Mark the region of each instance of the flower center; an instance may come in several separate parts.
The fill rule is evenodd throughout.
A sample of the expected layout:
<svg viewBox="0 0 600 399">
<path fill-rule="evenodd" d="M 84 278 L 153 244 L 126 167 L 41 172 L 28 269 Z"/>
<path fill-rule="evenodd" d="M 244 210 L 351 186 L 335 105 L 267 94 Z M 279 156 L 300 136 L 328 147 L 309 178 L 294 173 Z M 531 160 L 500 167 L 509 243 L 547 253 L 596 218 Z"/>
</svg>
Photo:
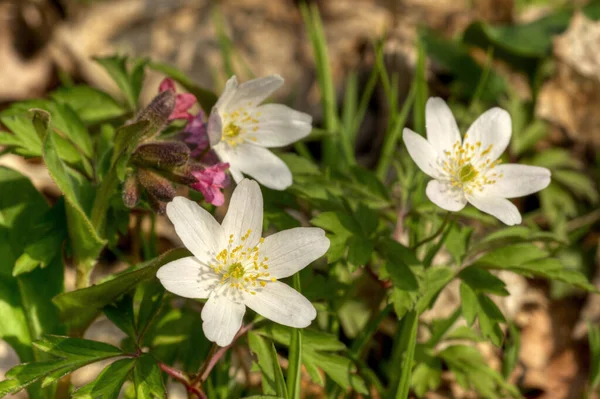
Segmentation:
<svg viewBox="0 0 600 399">
<path fill-rule="evenodd" d="M 257 287 L 265 287 L 268 282 L 275 282 L 277 278 L 271 277 L 267 271 L 269 267 L 267 263 L 268 257 L 260 256 L 259 251 L 260 246 L 264 242 L 264 238 L 261 238 L 258 244 L 252 247 L 245 244 L 252 231 L 248 230 L 245 235 L 240 237 L 241 244 L 233 248 L 234 235 L 230 235 L 227 247 L 220 251 L 215 258 L 213 262 L 209 263 L 209 267 L 217 274 L 221 277 L 220 284 L 227 285 L 239 291 L 243 291 L 255 295 Z"/>
<path fill-rule="evenodd" d="M 222 141 L 229 145 L 231 147 L 235 147 L 247 140 L 256 141 L 256 137 L 250 135 L 250 132 L 254 132 L 258 131 L 259 120 L 257 119 L 260 115 L 260 112 L 251 112 L 242 107 L 235 111 L 229 113 L 225 112 L 221 114 L 222 121 L 224 126 L 222 134 Z"/>
<path fill-rule="evenodd" d="M 495 183 L 497 179 L 503 176 L 492 171 L 502 160 L 491 161 L 489 155 L 494 145 L 490 145 L 484 149 L 479 141 L 474 144 L 466 142 L 467 136 L 466 134 L 462 144 L 459 140 L 455 143 L 450 151 L 445 151 L 446 158 L 442 162 L 442 169 L 445 175 L 449 177 L 450 184 L 454 187 L 461 189 L 468 194 L 472 194 L 474 190 L 482 191 L 485 185 L 490 185 Z"/>
<path fill-rule="evenodd" d="M 470 164 L 467 164 L 461 168 L 459 173 L 460 181 L 464 184 L 472 181 L 478 176 L 479 172 L 469 163 Z"/>
</svg>

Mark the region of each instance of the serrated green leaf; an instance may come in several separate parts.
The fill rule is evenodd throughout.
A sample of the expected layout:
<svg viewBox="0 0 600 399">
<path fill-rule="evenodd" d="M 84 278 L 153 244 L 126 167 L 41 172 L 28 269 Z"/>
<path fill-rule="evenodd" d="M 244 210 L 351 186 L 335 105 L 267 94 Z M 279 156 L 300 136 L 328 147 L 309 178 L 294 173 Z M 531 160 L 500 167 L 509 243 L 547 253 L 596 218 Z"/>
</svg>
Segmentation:
<svg viewBox="0 0 600 399">
<path fill-rule="evenodd" d="M 471 288 L 476 291 L 485 292 L 496 295 L 506 296 L 510 293 L 506 290 L 506 286 L 503 281 L 486 270 L 474 266 L 470 266 L 461 271 L 458 277 Z"/>
<path fill-rule="evenodd" d="M 150 354 L 146 353 L 141 356 L 136 360 L 133 377 L 137 399 L 166 399 L 166 390 L 162 378 L 162 373 L 156 361 Z"/>
<path fill-rule="evenodd" d="M 478 311 L 478 304 L 477 297 L 474 291 L 465 283 L 461 283 L 460 287 L 460 291 L 461 307 L 462 313 L 465 320 L 469 326 L 473 325 Z"/>
<path fill-rule="evenodd" d="M 100 64 L 105 69 L 121 90 L 131 110 L 135 110 L 142 84 L 146 62 L 145 60 L 139 60 L 134 62 L 130 69 L 127 68 L 127 57 L 117 55 L 109 57 L 95 57 L 94 60 Z"/>
<path fill-rule="evenodd" d="M 72 328 L 80 328 L 85 326 L 96 317 L 102 308 L 113 301 L 124 293 L 128 292 L 140 283 L 146 281 L 155 277 L 158 268 L 167 263 L 190 255 L 189 251 L 183 248 L 179 248 L 167 252 L 137 269 L 125 272 L 116 276 L 112 280 L 87 288 L 81 289 L 56 296 L 52 301 L 58 306 L 60 313 L 62 319 L 69 323 Z"/>
<path fill-rule="evenodd" d="M 75 259 L 78 264 L 83 264 L 87 262 L 91 259 L 96 259 L 105 244 L 105 240 L 100 237 L 87 216 L 82 207 L 81 201 L 78 195 L 78 190 L 73 180 L 59 156 L 56 150 L 56 145 L 54 141 L 54 133 L 48 132 L 44 141 L 43 153 L 45 162 L 51 176 L 64 195 L 66 203 L 68 232 L 73 249 L 73 254 Z"/>
<path fill-rule="evenodd" d="M 361 237 L 352 236 L 348 241 L 348 262 L 355 266 L 363 266 L 369 263 L 374 247 L 373 243 L 369 240 Z"/>
<path fill-rule="evenodd" d="M 259 335 L 251 331 L 248 335 L 250 350 L 256 354 L 258 361 L 258 366 L 261 372 L 263 394 L 274 395 L 281 397 L 287 397 L 287 390 L 275 348 L 272 342 L 268 342 Z"/>
<path fill-rule="evenodd" d="M 558 182 L 569 189 L 573 193 L 577 196 L 585 198 L 590 202 L 594 204 L 598 203 L 599 197 L 598 190 L 591 178 L 580 172 L 572 170 L 557 170 L 552 173 L 553 180 Z"/>
<path fill-rule="evenodd" d="M 118 348 L 112 345 L 101 342 L 79 338 L 75 338 L 63 336 L 50 335 L 46 335 L 40 340 L 33 342 L 35 346 L 42 351 L 58 357 L 70 358 L 87 358 L 102 359 L 121 355 L 122 351 Z"/>
<path fill-rule="evenodd" d="M 107 318 L 113 322 L 114 324 L 131 338 L 135 340 L 137 337 L 137 332 L 134 318 L 133 299 L 131 295 L 124 295 L 123 297 L 115 302 L 104 307 L 103 311 Z"/>
<path fill-rule="evenodd" d="M 431 267 L 426 269 L 424 278 L 420 285 L 420 297 L 416 308 L 419 313 L 421 313 L 426 309 L 433 305 L 434 301 L 439 293 L 454 277 L 454 272 L 452 269 L 445 267 Z"/>
<path fill-rule="evenodd" d="M 509 269 L 512 267 L 516 267 L 522 264 L 533 260 L 545 258 L 549 255 L 547 251 L 535 245 L 527 243 L 515 244 L 494 249 L 478 259 L 477 263 L 490 266 Z"/>
<path fill-rule="evenodd" d="M 83 386 L 74 392 L 72 396 L 73 399 L 117 399 L 122 386 L 127 379 L 129 373 L 136 363 L 136 359 L 122 359 L 114 362 L 104 369 L 95 380 Z"/>
</svg>

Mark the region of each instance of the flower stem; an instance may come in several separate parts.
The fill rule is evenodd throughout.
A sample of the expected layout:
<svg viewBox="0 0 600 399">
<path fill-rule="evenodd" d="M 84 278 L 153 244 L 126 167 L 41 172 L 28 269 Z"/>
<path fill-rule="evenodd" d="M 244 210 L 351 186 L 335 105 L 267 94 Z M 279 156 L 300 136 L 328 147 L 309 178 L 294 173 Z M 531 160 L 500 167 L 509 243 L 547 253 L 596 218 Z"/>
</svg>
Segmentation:
<svg viewBox="0 0 600 399">
<path fill-rule="evenodd" d="M 190 380 L 189 376 L 183 371 L 179 370 L 160 362 L 159 365 L 160 369 L 167 374 L 177 381 L 181 383 L 185 386 L 189 396 L 192 394 L 201 399 L 207 399 L 207 397 L 200 387 L 194 385 Z"/>
<path fill-rule="evenodd" d="M 436 232 L 430 236 L 420 241 L 410 248 L 415 250 L 421 246 L 433 240 L 439 236 L 444 230 L 450 219 L 451 212 L 447 212 L 442 224 Z"/>
<path fill-rule="evenodd" d="M 196 387 L 199 387 L 206 381 L 212 370 L 227 351 L 227 350 L 233 346 L 237 339 L 238 339 L 244 335 L 253 328 L 254 324 L 252 323 L 242 326 L 229 345 L 225 347 L 220 347 L 214 343 L 210 351 L 206 361 L 196 375 L 191 381 L 191 384 Z"/>
</svg>

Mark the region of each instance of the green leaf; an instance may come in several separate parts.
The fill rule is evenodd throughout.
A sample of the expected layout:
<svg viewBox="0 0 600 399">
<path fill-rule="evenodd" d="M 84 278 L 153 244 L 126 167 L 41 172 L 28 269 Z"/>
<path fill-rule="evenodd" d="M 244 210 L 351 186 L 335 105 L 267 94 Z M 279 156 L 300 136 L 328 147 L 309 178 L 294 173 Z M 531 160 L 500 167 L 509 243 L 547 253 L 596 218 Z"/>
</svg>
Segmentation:
<svg viewBox="0 0 600 399">
<path fill-rule="evenodd" d="M 289 347 L 289 354 L 288 358 L 289 362 L 287 374 L 287 391 L 290 399 L 300 399 L 301 391 L 301 374 L 303 337 L 301 329 L 296 328 L 293 329 Z M 299 292 L 301 292 L 300 281 L 300 277 L 298 273 L 293 276 L 293 288 Z"/>
<path fill-rule="evenodd" d="M 145 60 L 139 60 L 134 63 L 132 67 L 128 70 L 127 65 L 127 57 L 121 56 L 113 56 L 109 57 L 95 57 L 94 60 L 100 64 L 109 74 L 121 90 L 131 110 L 135 110 L 142 84 L 146 62 Z"/>
<path fill-rule="evenodd" d="M 461 226 L 457 223 L 453 223 L 448 233 L 444 244 L 449 253 L 453 256 L 456 265 L 460 265 L 466 254 L 469 247 L 470 239 L 473 232 L 473 228 L 465 226 Z"/>
<path fill-rule="evenodd" d="M 161 283 L 157 280 L 151 280 L 144 284 L 138 285 L 138 289 L 136 292 L 136 297 L 138 296 L 138 292 L 140 292 L 142 296 L 138 310 L 136 320 L 136 328 L 140 336 L 142 336 L 156 317 L 161 307 L 165 292 L 165 290 Z"/>
<path fill-rule="evenodd" d="M 501 345 L 503 338 L 503 333 L 498 323 L 506 321 L 502 313 L 493 301 L 487 296 L 483 294 L 479 294 L 477 297 L 478 303 L 478 313 L 479 325 L 483 336 L 490 339 L 493 344 L 499 347 Z"/>
<path fill-rule="evenodd" d="M 152 62 L 148 64 L 150 68 L 162 73 L 174 79 L 186 89 L 195 96 L 198 102 L 204 111 L 208 113 L 216 103 L 218 98 L 213 92 L 198 86 L 187 76 L 179 70 L 167 64 L 156 62 Z"/>
<path fill-rule="evenodd" d="M 65 104 L 72 108 L 82 121 L 87 124 L 93 124 L 122 116 L 126 111 L 123 106 L 116 101 L 109 95 L 104 92 L 86 85 L 79 85 L 68 87 L 62 87 L 49 94 L 55 101 Z"/>
<path fill-rule="evenodd" d="M 508 326 L 509 327 L 506 341 L 505 342 L 503 353 L 502 372 L 503 377 L 508 380 L 513 371 L 517 365 L 519 361 L 520 341 L 520 334 L 518 329 L 516 325 L 511 321 Z"/>
<path fill-rule="evenodd" d="M 136 364 L 136 359 L 121 359 L 111 364 L 102 371 L 96 379 L 75 391 L 72 396 L 73 399 L 117 399 L 122 386 L 127 379 L 129 373 Z"/>
<path fill-rule="evenodd" d="M 363 266 L 369 263 L 374 248 L 373 244 L 370 240 L 360 237 L 352 236 L 348 241 L 348 262 L 355 266 Z"/>
<path fill-rule="evenodd" d="M 326 354 L 310 351 L 304 351 L 305 356 L 309 359 L 309 362 L 318 365 L 326 374 L 329 377 L 341 387 L 347 390 L 351 388 L 357 392 L 363 394 L 367 394 L 368 390 L 363 380 L 355 374 L 356 369 L 353 363 L 350 359 L 338 355 Z"/>
<path fill-rule="evenodd" d="M 431 31 L 427 30 L 422 33 L 422 40 L 428 55 L 455 76 L 456 81 L 452 91 L 464 98 L 471 99 L 477 91 L 485 71 L 472 57 L 469 51 L 468 47 L 441 37 Z M 491 69 L 485 80 L 485 84 L 480 90 L 482 101 L 493 101 L 501 95 L 506 92 L 506 81 Z"/>
<path fill-rule="evenodd" d="M 294 177 L 302 175 L 310 176 L 319 175 L 321 174 L 321 172 L 318 165 L 317 165 L 308 159 L 300 156 L 293 153 L 283 153 L 279 155 L 280 159 L 284 161 L 292 173 Z"/>
<path fill-rule="evenodd" d="M 133 374 L 133 378 L 135 386 L 136 395 L 136 399 L 166 399 L 166 390 L 162 378 L 161 371 L 155 359 L 150 354 L 146 353 L 137 359 Z"/>
<path fill-rule="evenodd" d="M 43 196 L 36 190 L 28 179 L 17 172 L 0 165 L 0 193 L 6 193 L 0 196 L 0 256 L 0 326 L 0 337 L 13 347 L 22 362 L 36 360 L 38 355 L 32 351 L 31 342 L 45 333 L 63 333 L 63 328 L 57 318 L 57 310 L 50 300 L 54 296 L 63 291 L 64 266 L 60 257 L 54 259 L 43 269 L 37 269 L 13 278 L 13 267 L 26 249 L 31 237 L 35 235 L 35 227 L 48 211 L 48 206 Z"/>
<path fill-rule="evenodd" d="M 460 286 L 460 290 L 461 308 L 463 316 L 469 326 L 473 325 L 478 311 L 478 304 L 477 297 L 474 291 L 468 285 L 463 282 Z"/>
<path fill-rule="evenodd" d="M 438 358 L 428 355 L 426 356 L 417 356 L 417 357 L 422 357 L 414 369 L 411 378 L 411 385 L 416 393 L 417 397 L 423 397 L 427 392 L 436 390 L 439 386 L 441 382 L 442 364 Z"/>
<path fill-rule="evenodd" d="M 115 276 L 112 280 L 90 287 L 62 294 L 54 298 L 53 301 L 59 308 L 61 319 L 68 323 L 72 328 L 82 328 L 88 325 L 104 307 L 112 302 L 117 298 L 133 289 L 136 285 L 144 281 L 154 278 L 158 269 L 165 264 L 190 255 L 189 251 L 183 248 L 179 248 L 167 252 L 155 259 L 134 270 L 128 271 Z"/>
<path fill-rule="evenodd" d="M 478 259 L 477 263 L 505 269 L 509 269 L 530 261 L 548 257 L 548 252 L 535 245 L 527 243 L 506 246 L 495 249 L 485 254 L 485 255 Z"/>
<path fill-rule="evenodd" d="M 461 271 L 458 277 L 471 288 L 478 292 L 485 292 L 496 295 L 506 296 L 510 293 L 506 290 L 506 286 L 503 281 L 486 270 L 474 266 L 470 266 Z"/>
<path fill-rule="evenodd" d="M 447 267 L 431 267 L 426 270 L 424 278 L 421 283 L 420 290 L 420 298 L 417 304 L 417 310 L 420 314 L 422 312 L 433 304 L 439 293 L 455 276 L 453 270 Z"/>
<path fill-rule="evenodd" d="M 419 284 L 415 275 L 412 269 L 421 267 L 414 251 L 391 239 L 385 238 L 380 247 L 381 254 L 386 260 L 385 266 L 386 270 L 390 277 L 394 286 L 400 289 L 410 291 L 415 291 L 419 289 Z"/>
<path fill-rule="evenodd" d="M 595 326 L 588 322 L 588 335 L 590 350 L 590 378 L 589 376 L 590 386 L 591 390 L 596 390 L 600 384 L 600 326 L 597 325 Z"/>
<path fill-rule="evenodd" d="M 63 376 L 81 367 L 94 362 L 122 355 L 121 351 L 113 346 L 99 342 L 76 338 L 47 335 L 41 340 L 35 342 L 35 346 L 43 352 L 60 357 L 57 359 L 21 364 L 13 368 L 6 373 L 6 378 L 16 381 L 16 383 L 6 383 L 7 387 L 14 393 L 28 386 L 37 380 L 43 379 L 42 388 L 56 381 Z"/>
<path fill-rule="evenodd" d="M 279 397 L 287 397 L 287 391 L 280 365 L 278 359 L 276 350 L 272 342 L 268 342 L 258 334 L 251 331 L 248 334 L 248 340 L 251 351 L 255 353 L 258 360 L 257 364 L 261 372 L 262 382 L 262 390 L 265 395 L 275 395 Z"/>
<path fill-rule="evenodd" d="M 77 264 L 81 264 L 95 260 L 106 243 L 99 236 L 82 207 L 81 200 L 78 196 L 79 189 L 68 172 L 66 167 L 60 158 L 56 149 L 56 145 L 54 139 L 54 133 L 48 132 L 44 141 L 43 154 L 46 165 L 51 176 L 65 196 L 67 216 L 67 226 L 70 239 L 73 249 L 73 254 Z M 92 268 L 90 263 L 87 268 Z"/>
<path fill-rule="evenodd" d="M 8 128 L 15 135 L 10 137 L 4 136 L 3 144 L 19 146 L 18 154 L 25 156 L 39 156 L 41 153 L 42 143 L 42 139 L 37 135 L 32 123 L 31 117 L 26 113 L 20 113 L 22 114 L 8 115 L 4 115 L 0 117 L 0 122 Z"/>
<path fill-rule="evenodd" d="M 557 170 L 552 173 L 553 180 L 560 183 L 577 196 L 587 199 L 590 203 L 594 204 L 598 203 L 599 197 L 598 190 L 594 183 L 594 181 L 584 174 L 580 172 L 572 170 Z"/>
<path fill-rule="evenodd" d="M 106 343 L 84 339 L 52 335 L 45 335 L 42 339 L 35 342 L 34 345 L 42 351 L 58 357 L 69 358 L 88 358 L 101 360 L 107 358 L 121 355 L 122 351 L 118 348 Z"/>
<path fill-rule="evenodd" d="M 114 302 L 114 304 L 110 304 L 104 307 L 103 311 L 106 316 L 110 320 L 120 329 L 124 332 L 131 338 L 135 340 L 137 337 L 137 332 L 134 319 L 133 299 L 131 295 L 124 295 L 121 299 Z"/>
</svg>

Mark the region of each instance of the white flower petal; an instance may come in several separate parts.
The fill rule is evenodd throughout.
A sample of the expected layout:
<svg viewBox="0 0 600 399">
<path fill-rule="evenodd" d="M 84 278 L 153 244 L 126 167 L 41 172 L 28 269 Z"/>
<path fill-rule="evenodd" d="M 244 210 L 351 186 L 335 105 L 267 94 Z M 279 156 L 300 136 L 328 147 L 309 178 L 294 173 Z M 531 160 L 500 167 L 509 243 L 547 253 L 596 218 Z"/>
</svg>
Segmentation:
<svg viewBox="0 0 600 399">
<path fill-rule="evenodd" d="M 218 294 L 217 292 L 213 292 L 204 306 L 201 313 L 201 317 L 203 321 L 203 330 L 206 338 L 222 347 L 230 345 L 242 325 L 245 308 L 244 304 L 235 302 L 224 293 Z"/>
<path fill-rule="evenodd" d="M 260 123 L 249 126 L 248 131 L 252 132 L 252 126 L 257 126 L 258 130 L 254 133 L 250 133 L 251 141 L 261 146 L 268 147 L 282 147 L 295 142 L 309 135 L 312 128 L 312 117 L 308 114 L 296 111 L 282 104 L 266 104 L 256 108 L 258 122 Z"/>
<path fill-rule="evenodd" d="M 225 87 L 223 92 L 217 101 L 213 108 L 223 109 L 227 108 L 229 104 L 236 94 L 238 90 L 238 83 L 237 78 L 234 74 L 226 83 Z"/>
<path fill-rule="evenodd" d="M 497 183 L 485 186 L 484 191 L 485 195 L 489 195 L 507 198 L 515 198 L 531 194 L 539 191 L 545 188 L 550 184 L 551 176 L 551 172 L 547 169 L 542 167 L 514 164 L 502 164 L 493 168 L 492 172 L 503 177 L 493 177 Z"/>
<path fill-rule="evenodd" d="M 268 271 L 272 277 L 283 278 L 290 276 L 302 269 L 312 262 L 325 254 L 329 247 L 330 243 L 323 230 L 319 228 L 310 228 L 300 227 L 279 232 L 265 238 L 264 242 L 260 248 L 260 254 L 268 257 L 267 263 L 269 267 Z"/>
<path fill-rule="evenodd" d="M 292 176 L 291 172 L 285 163 L 279 158 L 266 148 L 251 144 L 246 143 L 238 145 L 232 148 L 220 142 L 214 149 L 223 162 L 228 162 L 231 168 L 239 171 L 252 177 L 264 186 L 276 190 L 284 190 L 292 184 Z"/>
<path fill-rule="evenodd" d="M 427 140 L 438 154 L 442 154 L 446 151 L 451 151 L 453 146 L 457 142 L 461 143 L 461 136 L 455 119 L 450 109 L 444 100 L 438 97 L 428 99 L 426 106 L 426 122 Z"/>
<path fill-rule="evenodd" d="M 202 208 L 196 203 L 184 197 L 175 197 L 173 201 L 167 204 L 167 215 L 175 227 L 175 231 L 186 247 L 193 253 L 196 258 L 202 262 L 207 262 L 224 247 L 226 242 L 223 230 L 211 214 Z"/>
<path fill-rule="evenodd" d="M 213 147 L 217 145 L 221 139 L 222 135 L 222 120 L 220 116 L 218 108 L 213 107 L 210 114 L 207 125 L 207 133 L 209 138 L 210 146 Z"/>
<path fill-rule="evenodd" d="M 317 313 L 311 302 L 295 290 L 283 283 L 279 282 L 268 282 L 265 287 L 258 288 L 255 295 L 244 293 L 244 301 L 247 306 L 264 317 L 283 325 L 298 328 L 303 328 L 308 326 L 315 318 Z"/>
<path fill-rule="evenodd" d="M 435 204 L 441 208 L 446 210 L 455 212 L 463 209 L 467 202 L 467 201 L 462 190 L 453 187 L 448 183 L 435 180 L 431 180 L 426 187 L 426 193 L 428 198 Z"/>
<path fill-rule="evenodd" d="M 194 256 L 184 258 L 168 263 L 160 268 L 157 273 L 157 276 L 166 290 L 185 298 L 208 298 L 213 289 L 219 284 L 220 277 L 216 274 L 207 266 L 199 262 Z"/>
<path fill-rule="evenodd" d="M 436 178 L 441 176 L 437 169 L 436 165 L 438 154 L 431 144 L 423 137 L 406 127 L 403 131 L 403 140 L 412 159 L 423 172 L 430 176 Z"/>
<path fill-rule="evenodd" d="M 238 184 L 244 179 L 244 178 L 243 174 L 237 169 L 230 166 L 229 171 L 237 185 Z"/>
<path fill-rule="evenodd" d="M 245 247 L 252 247 L 256 245 L 262 236 L 263 218 L 263 200 L 261 191 L 258 185 L 255 181 L 248 179 L 244 179 L 238 184 L 233 193 L 229 204 L 227 213 L 223 220 L 222 225 L 226 239 L 233 235 L 232 249 L 243 243 L 241 237 L 245 235 L 250 231 L 248 237 L 244 242 Z"/>
<path fill-rule="evenodd" d="M 254 79 L 243 83 L 238 86 L 235 94 L 232 99 L 227 105 L 227 109 L 234 112 L 236 109 L 248 107 L 256 107 L 283 84 L 284 80 L 280 75 L 271 75 L 265 77 Z"/>
<path fill-rule="evenodd" d="M 481 151 L 485 151 L 491 146 L 489 153 L 484 159 L 486 158 L 493 162 L 505 151 L 510 141 L 512 128 L 511 118 L 508 112 L 500 108 L 495 107 L 487 111 L 477 118 L 467 131 L 465 142 L 476 146 L 478 142 L 481 143 Z"/>
<path fill-rule="evenodd" d="M 467 201 L 483 212 L 487 213 L 497 218 L 504 223 L 510 226 L 520 224 L 522 219 L 517 207 L 508 200 L 504 198 L 492 196 L 487 196 L 480 193 L 475 193 L 471 195 L 467 194 Z"/>
</svg>

